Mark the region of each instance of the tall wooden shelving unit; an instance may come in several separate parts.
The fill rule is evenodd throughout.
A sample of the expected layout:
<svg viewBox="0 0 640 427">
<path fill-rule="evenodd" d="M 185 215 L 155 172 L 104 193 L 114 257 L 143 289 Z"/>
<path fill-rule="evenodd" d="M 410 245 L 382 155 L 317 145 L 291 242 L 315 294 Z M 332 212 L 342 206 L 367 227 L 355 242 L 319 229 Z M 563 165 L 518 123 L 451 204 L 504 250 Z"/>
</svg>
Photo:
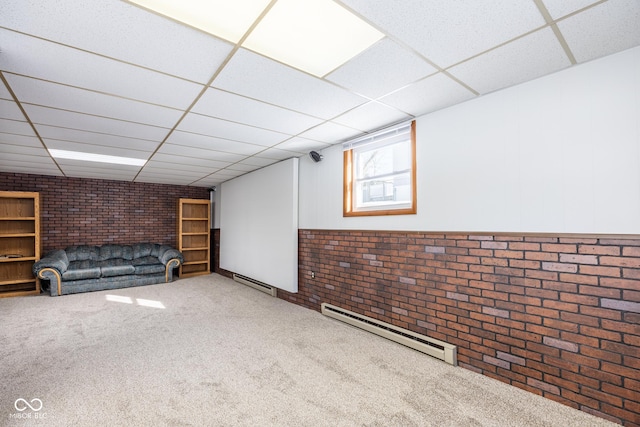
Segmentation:
<svg viewBox="0 0 640 427">
<path fill-rule="evenodd" d="M 0 297 L 6 297 L 36 294 L 40 294 L 40 281 L 34 276 L 32 269 L 34 262 L 40 259 L 40 225 L 39 192 L 16 192 L 0 191 Z"/>
<path fill-rule="evenodd" d="M 188 277 L 207 274 L 210 274 L 210 201 L 201 199 L 179 199 L 178 208 L 178 216 L 177 245 L 184 257 L 184 263 L 180 266 L 179 273 L 179 277 Z"/>
</svg>

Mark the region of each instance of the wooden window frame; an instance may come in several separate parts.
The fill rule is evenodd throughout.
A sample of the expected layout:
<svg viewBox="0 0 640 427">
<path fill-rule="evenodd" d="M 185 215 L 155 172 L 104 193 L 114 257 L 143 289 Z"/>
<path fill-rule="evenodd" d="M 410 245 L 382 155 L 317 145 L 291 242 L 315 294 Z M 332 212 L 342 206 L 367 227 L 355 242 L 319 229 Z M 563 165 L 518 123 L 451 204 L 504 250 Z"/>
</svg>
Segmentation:
<svg viewBox="0 0 640 427">
<path fill-rule="evenodd" d="M 345 150 L 343 156 L 343 217 L 371 216 L 404 215 L 417 214 L 417 190 L 416 167 L 416 123 L 414 119 L 411 124 L 411 162 L 412 166 L 411 171 L 412 198 L 410 207 L 406 208 L 400 208 L 356 210 L 353 205 L 353 188 L 355 181 L 353 178 L 355 173 L 354 168 L 353 153 L 353 149 Z"/>
</svg>

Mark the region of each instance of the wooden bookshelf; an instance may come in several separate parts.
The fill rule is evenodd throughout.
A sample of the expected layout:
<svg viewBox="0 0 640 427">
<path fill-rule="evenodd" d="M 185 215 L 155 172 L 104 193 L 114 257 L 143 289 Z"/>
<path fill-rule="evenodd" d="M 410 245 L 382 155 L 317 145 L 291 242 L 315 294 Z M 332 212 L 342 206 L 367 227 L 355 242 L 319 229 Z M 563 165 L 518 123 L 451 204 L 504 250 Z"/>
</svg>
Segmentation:
<svg viewBox="0 0 640 427">
<path fill-rule="evenodd" d="M 34 262 L 40 259 L 40 231 L 39 192 L 16 192 L 0 191 L 0 297 L 40 294 L 40 281 L 33 275 L 32 268 Z"/>
<path fill-rule="evenodd" d="M 179 277 L 188 277 L 207 274 L 210 274 L 210 201 L 201 199 L 179 199 L 178 208 L 178 216 L 177 245 L 184 257 L 184 263 L 180 266 L 179 273 Z"/>
</svg>

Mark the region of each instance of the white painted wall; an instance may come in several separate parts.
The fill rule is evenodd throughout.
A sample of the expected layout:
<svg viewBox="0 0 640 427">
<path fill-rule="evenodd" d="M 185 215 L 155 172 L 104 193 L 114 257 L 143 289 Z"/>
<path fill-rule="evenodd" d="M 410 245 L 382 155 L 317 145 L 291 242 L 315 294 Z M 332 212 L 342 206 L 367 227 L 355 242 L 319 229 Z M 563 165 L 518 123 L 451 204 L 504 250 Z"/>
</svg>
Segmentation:
<svg viewBox="0 0 640 427">
<path fill-rule="evenodd" d="M 220 243 L 220 267 L 290 292 L 298 292 L 298 183 L 299 159 L 293 158 L 266 167 L 223 183 L 220 187 L 220 226 L 221 230 Z"/>
<path fill-rule="evenodd" d="M 300 162 L 299 227 L 305 229 L 370 229 L 432 231 L 464 231 L 640 234 L 640 48 L 634 48 L 476 99 L 417 119 L 418 214 L 403 216 L 344 218 L 342 214 L 342 147 L 334 146 L 323 151 L 324 160 L 318 164 L 305 157 Z"/>
</svg>

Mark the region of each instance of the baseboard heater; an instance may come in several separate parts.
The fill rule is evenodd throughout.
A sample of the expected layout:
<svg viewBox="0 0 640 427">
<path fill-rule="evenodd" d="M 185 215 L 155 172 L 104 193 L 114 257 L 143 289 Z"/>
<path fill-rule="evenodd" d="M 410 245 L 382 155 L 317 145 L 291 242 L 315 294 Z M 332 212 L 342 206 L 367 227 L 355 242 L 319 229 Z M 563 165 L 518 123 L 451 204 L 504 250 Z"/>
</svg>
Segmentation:
<svg viewBox="0 0 640 427">
<path fill-rule="evenodd" d="M 277 288 L 251 278 L 237 274 L 233 274 L 233 279 L 238 282 L 275 297 L 277 296 Z"/>
<path fill-rule="evenodd" d="M 321 310 L 322 314 L 373 333 L 442 360 L 454 366 L 457 366 L 457 347 L 439 340 L 432 338 L 365 316 L 325 303 L 321 303 Z"/>
</svg>

